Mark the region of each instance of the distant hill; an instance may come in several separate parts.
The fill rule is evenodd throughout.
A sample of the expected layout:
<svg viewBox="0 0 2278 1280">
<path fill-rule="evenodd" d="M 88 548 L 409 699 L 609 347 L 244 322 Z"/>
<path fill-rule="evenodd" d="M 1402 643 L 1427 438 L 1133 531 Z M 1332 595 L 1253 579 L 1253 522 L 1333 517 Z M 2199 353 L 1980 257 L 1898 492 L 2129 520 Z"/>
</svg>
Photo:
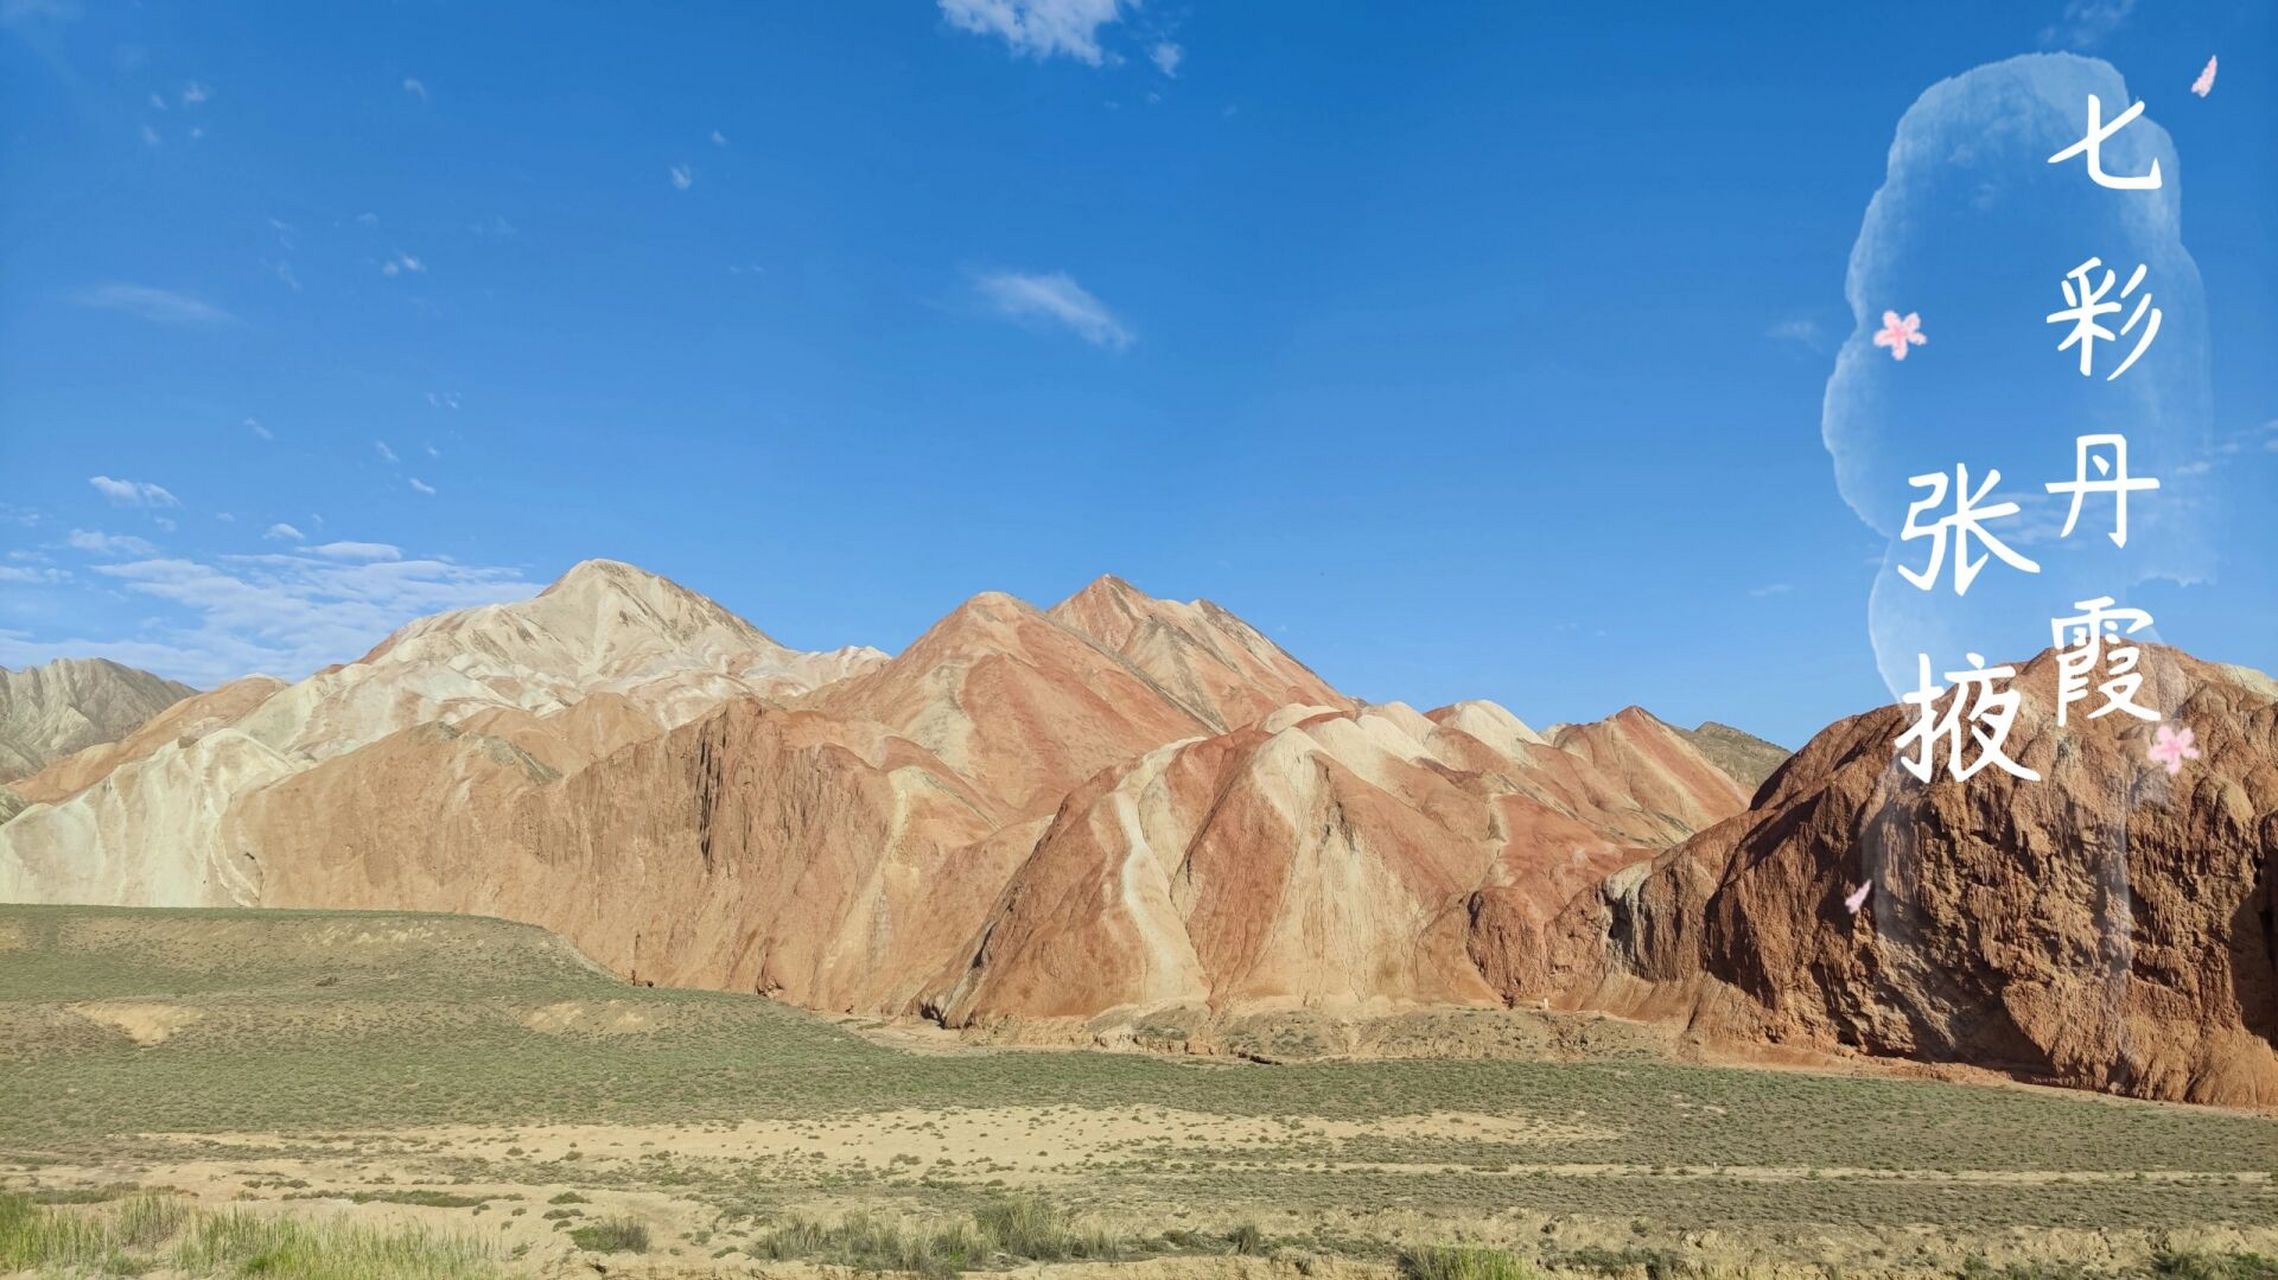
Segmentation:
<svg viewBox="0 0 2278 1280">
<path fill-rule="evenodd" d="M 120 739 L 166 708 L 198 692 L 192 687 L 103 659 L 59 659 L 44 665 L 17 671 L 0 669 L 0 783 L 27 776 L 57 760 L 86 748 Z"/>
<path fill-rule="evenodd" d="M 1709 721 L 1683 733 L 1693 747 L 1752 794 L 1791 754 L 1788 750 L 1761 738 L 1725 724 Z"/>
</svg>

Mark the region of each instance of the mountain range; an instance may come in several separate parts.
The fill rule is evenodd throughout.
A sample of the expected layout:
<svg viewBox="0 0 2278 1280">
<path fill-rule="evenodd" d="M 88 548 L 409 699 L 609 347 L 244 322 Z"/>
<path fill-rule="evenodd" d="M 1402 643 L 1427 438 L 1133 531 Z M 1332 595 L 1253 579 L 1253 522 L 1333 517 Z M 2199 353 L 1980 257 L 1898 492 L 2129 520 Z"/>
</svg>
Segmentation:
<svg viewBox="0 0 2278 1280">
<path fill-rule="evenodd" d="M 1111 1041 L 1152 1018 L 1298 1011 L 1351 1020 L 1446 1007 L 1546 1006 L 1673 1022 L 1707 1051 L 1748 1055 L 1861 1054 L 1981 1066 L 2054 1083 L 2205 1102 L 2278 1102 L 2278 996 L 2269 865 L 2278 843 L 2278 685 L 2164 649 L 2147 651 L 2161 701 L 2200 731 L 2204 757 L 2173 780 L 2144 762 L 2148 725 L 2052 719 L 2053 658 L 2027 667 L 2018 747 L 2046 784 L 1915 782 L 1891 767 L 1895 708 L 1835 724 L 1794 756 L 1724 725 L 1678 730 L 1639 708 L 1542 734 L 1491 701 L 1430 710 L 1351 699 L 1224 608 L 1156 599 L 1108 576 L 1045 611 L 997 592 L 974 596 L 901 651 L 795 652 L 704 597 L 625 564 L 592 560 L 531 599 L 414 621 L 358 660 L 290 685 L 258 676 L 175 702 L 10 784 L 0 826 L 0 899 L 33 902 L 418 908 L 506 916 L 555 929 L 595 960 L 636 981 L 760 992 L 819 1010 L 928 1019 L 990 1033 Z M 1874 887 L 1857 915 L 1843 905 L 1860 882 Z"/>
</svg>

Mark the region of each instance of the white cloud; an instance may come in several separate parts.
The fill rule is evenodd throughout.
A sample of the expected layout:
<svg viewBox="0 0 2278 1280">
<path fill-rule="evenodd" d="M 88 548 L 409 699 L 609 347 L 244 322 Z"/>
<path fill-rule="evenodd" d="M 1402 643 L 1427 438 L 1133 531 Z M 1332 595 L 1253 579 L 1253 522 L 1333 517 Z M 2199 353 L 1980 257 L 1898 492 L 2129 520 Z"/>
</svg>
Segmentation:
<svg viewBox="0 0 2278 1280">
<path fill-rule="evenodd" d="M 2093 48 L 2113 34 L 2128 20 L 2137 0 L 2068 0 L 2058 22 L 2043 29 L 2039 36 L 2044 45 L 2063 45 L 2079 51 Z"/>
<path fill-rule="evenodd" d="M 728 140 L 723 133 L 715 129 L 710 133 L 710 140 L 715 146 L 724 147 L 728 145 Z"/>
<path fill-rule="evenodd" d="M 1159 71 L 1166 77 L 1175 78 L 1184 56 L 1183 48 L 1174 42 L 1162 41 L 1154 45 L 1150 51 L 1150 58 Z"/>
<path fill-rule="evenodd" d="M 337 541 L 309 548 L 311 554 L 339 560 L 387 561 L 400 560 L 403 556 L 399 547 L 389 544 L 347 541 Z"/>
<path fill-rule="evenodd" d="M 431 392 L 426 393 L 427 403 L 432 407 L 456 410 L 461 407 L 461 398 L 458 392 Z"/>
<path fill-rule="evenodd" d="M 375 440 L 374 444 L 378 454 L 386 463 L 393 464 L 398 462 L 398 457 L 386 442 Z"/>
<path fill-rule="evenodd" d="M 411 478 L 408 485 L 415 491 L 426 496 L 434 496 L 438 493 L 434 487 L 417 478 Z"/>
<path fill-rule="evenodd" d="M 275 439 L 273 433 L 255 418 L 249 417 L 244 420 L 243 424 L 258 438 L 266 441 Z"/>
<path fill-rule="evenodd" d="M 406 94 L 424 102 L 429 101 L 429 93 L 423 82 L 415 78 L 406 77 L 402 82 L 402 89 Z"/>
<path fill-rule="evenodd" d="M 1096 346 L 1121 351 L 1135 343 L 1137 337 L 1096 297 L 1063 272 L 1044 274 L 1001 272 L 980 277 L 975 284 L 983 297 L 1002 315 L 1025 322 L 1044 321 L 1062 326 Z"/>
<path fill-rule="evenodd" d="M 355 659 L 408 620 L 427 614 L 527 597 L 536 589 L 514 569 L 463 565 L 439 559 L 345 560 L 293 553 L 219 557 L 211 563 L 182 558 L 154 558 L 97 567 L 95 572 L 125 591 L 174 607 L 175 613 L 149 621 L 142 635 L 128 640 L 94 640 L 65 636 L 32 638 L 21 632 L 0 633 L 0 663 L 19 666 L 63 655 L 106 657 L 208 687 L 256 671 L 297 678 L 329 664 Z"/>
<path fill-rule="evenodd" d="M 148 124 L 141 126 L 140 137 L 146 146 L 155 148 L 161 146 L 163 142 L 162 137 L 156 128 Z"/>
<path fill-rule="evenodd" d="M 426 269 L 422 260 L 398 250 L 393 256 L 383 263 L 381 270 L 383 275 L 393 277 L 406 273 L 424 273 Z"/>
<path fill-rule="evenodd" d="M 69 547 L 92 554 L 109 555 L 151 555 L 157 552 L 157 547 L 146 540 L 129 535 L 114 535 L 99 531 L 73 530 L 66 537 Z"/>
<path fill-rule="evenodd" d="M 180 94 L 180 101 L 185 107 L 201 104 L 207 101 L 210 95 L 209 87 L 194 81 L 187 84 Z"/>
<path fill-rule="evenodd" d="M 1043 60 L 1055 55 L 1065 55 L 1094 66 L 1102 65 L 1103 55 L 1098 39 L 1099 28 L 1121 19 L 1122 0 L 938 0 L 941 11 L 952 26 L 971 32 L 1002 37 L 1016 54 Z"/>
<path fill-rule="evenodd" d="M 82 306 L 124 312 L 155 323 L 183 326 L 217 326 L 237 323 L 236 317 L 228 312 L 189 295 L 161 289 L 113 282 L 82 291 L 72 299 Z"/>
<path fill-rule="evenodd" d="M 181 503 L 173 494 L 162 486 L 151 482 L 117 479 L 104 475 L 89 477 L 89 483 L 115 505 L 138 507 L 178 507 Z"/>
<path fill-rule="evenodd" d="M 1792 592 L 1794 588 L 1791 583 L 1779 582 L 1764 585 L 1750 589 L 1747 594 L 1752 598 L 1767 598 Z"/>
<path fill-rule="evenodd" d="M 293 525 L 287 523 L 279 522 L 269 526 L 262 536 L 267 540 L 278 540 L 298 542 L 305 540 L 305 535 Z"/>
<path fill-rule="evenodd" d="M 676 165 L 669 169 L 670 180 L 676 189 L 686 191 L 693 185 L 693 177 L 692 170 L 686 165 Z"/>
<path fill-rule="evenodd" d="M 11 583 L 32 585 L 60 583 L 69 580 L 71 575 L 66 571 L 53 568 L 10 565 L 0 565 L 0 583 Z"/>
</svg>

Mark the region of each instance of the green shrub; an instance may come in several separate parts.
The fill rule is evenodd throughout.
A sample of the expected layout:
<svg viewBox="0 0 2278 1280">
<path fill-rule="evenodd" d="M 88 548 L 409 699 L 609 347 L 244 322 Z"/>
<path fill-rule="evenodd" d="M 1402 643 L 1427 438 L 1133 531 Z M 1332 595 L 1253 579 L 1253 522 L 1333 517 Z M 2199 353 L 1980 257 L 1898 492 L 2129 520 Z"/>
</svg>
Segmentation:
<svg viewBox="0 0 2278 1280">
<path fill-rule="evenodd" d="M 1496 1249 L 1452 1247 L 1423 1247 L 1403 1250 L 1398 1259 L 1398 1268 L 1405 1280 L 1533 1280 L 1536 1273 L 1531 1265 L 1507 1252 Z"/>
<path fill-rule="evenodd" d="M 627 1216 L 613 1216 L 570 1230 L 570 1238 L 579 1248 L 591 1252 L 617 1252 L 646 1253 L 650 1246 L 650 1238 L 647 1226 Z"/>
</svg>

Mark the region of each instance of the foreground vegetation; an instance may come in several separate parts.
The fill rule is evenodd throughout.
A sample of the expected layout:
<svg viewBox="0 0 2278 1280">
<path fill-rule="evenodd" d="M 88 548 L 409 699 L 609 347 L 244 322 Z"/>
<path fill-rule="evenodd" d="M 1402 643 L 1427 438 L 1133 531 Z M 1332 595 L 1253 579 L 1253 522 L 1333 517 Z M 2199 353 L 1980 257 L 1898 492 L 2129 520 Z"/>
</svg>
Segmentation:
<svg viewBox="0 0 2278 1280">
<path fill-rule="evenodd" d="M 2017 1089 L 1699 1066 L 1636 1055 L 1565 1061 L 1437 1060 L 1260 1064 L 1084 1052 L 904 1052 L 751 996 L 635 988 L 602 974 L 540 930 L 462 917 L 348 912 L 147 912 L 0 906 L 0 1182 L 52 1202 L 12 1201 L 11 1238 L 79 1241 L 0 1257 L 14 1268 L 174 1267 L 187 1274 L 322 1275 L 341 1256 L 375 1276 L 516 1273 L 539 1257 L 635 1257 L 694 1275 L 787 1263 L 935 1275 L 1007 1265 L 1249 1255 L 1288 1267 L 1336 1258 L 1428 1280 L 1505 1280 L 1534 1271 L 1671 1276 L 1707 1266 L 1703 1230 L 1733 1259 L 1840 1259 L 1847 1273 L 2034 1275 L 2040 1242 L 2076 1233 L 2109 1274 L 2263 1277 L 2278 1246 L 2278 1124 L 2266 1117 Z M 162 1186 L 174 1170 L 223 1168 L 194 1211 L 176 1199 L 69 1205 L 127 1165 Z"/>
<path fill-rule="evenodd" d="M 0 1272 L 137 1276 L 164 1266 L 188 1277 L 269 1276 L 308 1280 L 474 1280 L 501 1274 L 489 1248 L 477 1241 L 433 1234 L 419 1228 L 375 1229 L 343 1221 L 314 1221 L 235 1210 L 218 1213 L 201 1212 L 164 1193 L 140 1193 L 96 1211 L 42 1206 L 26 1195 L 0 1195 Z"/>
</svg>

